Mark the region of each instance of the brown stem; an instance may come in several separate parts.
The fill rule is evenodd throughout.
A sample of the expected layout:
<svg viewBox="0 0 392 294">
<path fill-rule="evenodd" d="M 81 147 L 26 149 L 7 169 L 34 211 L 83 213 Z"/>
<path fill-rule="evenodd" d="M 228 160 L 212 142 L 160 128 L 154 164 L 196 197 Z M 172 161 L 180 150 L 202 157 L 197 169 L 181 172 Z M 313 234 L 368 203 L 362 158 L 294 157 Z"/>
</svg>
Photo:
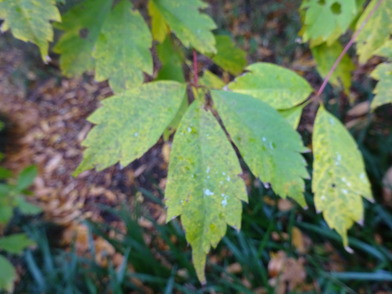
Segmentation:
<svg viewBox="0 0 392 294">
<path fill-rule="evenodd" d="M 193 73 L 194 83 L 195 87 L 198 87 L 198 63 L 197 54 L 196 50 L 193 50 Z"/>
<path fill-rule="evenodd" d="M 384 0 L 378 0 L 378 1 L 372 10 L 355 33 L 353 35 L 335 62 L 325 78 L 316 95 L 315 98 L 318 99 L 323 92 L 326 86 L 331 78 L 337 67 L 340 63 L 344 56 L 354 43 L 364 28 L 365 26 L 374 14 Z"/>
</svg>

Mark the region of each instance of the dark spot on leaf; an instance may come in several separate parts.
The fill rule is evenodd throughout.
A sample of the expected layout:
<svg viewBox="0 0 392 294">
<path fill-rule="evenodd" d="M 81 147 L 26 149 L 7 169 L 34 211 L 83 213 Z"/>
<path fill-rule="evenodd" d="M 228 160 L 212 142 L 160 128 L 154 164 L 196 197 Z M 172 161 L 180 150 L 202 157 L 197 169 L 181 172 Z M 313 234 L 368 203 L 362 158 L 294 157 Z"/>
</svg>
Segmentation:
<svg viewBox="0 0 392 294">
<path fill-rule="evenodd" d="M 79 31 L 79 35 L 82 39 L 86 39 L 88 37 L 89 31 L 87 28 L 84 28 Z"/>
<path fill-rule="evenodd" d="M 341 12 L 341 4 L 336 2 L 332 4 L 331 9 L 333 13 L 337 15 L 341 14 L 342 10 Z"/>
<path fill-rule="evenodd" d="M 321 5 L 325 5 L 325 0 L 320 0 L 317 2 Z"/>
<path fill-rule="evenodd" d="M 333 183 L 332 185 L 331 183 L 331 187 L 334 188 L 337 186 Z"/>
</svg>

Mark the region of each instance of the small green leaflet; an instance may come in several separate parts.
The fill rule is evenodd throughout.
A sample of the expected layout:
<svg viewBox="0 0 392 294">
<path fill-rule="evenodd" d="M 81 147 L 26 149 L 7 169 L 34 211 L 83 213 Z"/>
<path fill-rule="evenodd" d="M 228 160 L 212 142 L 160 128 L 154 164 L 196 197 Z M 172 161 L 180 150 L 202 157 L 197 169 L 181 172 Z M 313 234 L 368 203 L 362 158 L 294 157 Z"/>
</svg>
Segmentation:
<svg viewBox="0 0 392 294">
<path fill-rule="evenodd" d="M 392 1 L 386 0 L 381 2 L 381 5 L 377 9 L 374 14 L 365 25 L 364 27 L 358 36 L 357 41 L 357 50 L 359 57 L 360 63 L 364 63 L 375 54 L 377 50 L 383 46 L 387 42 L 388 42 L 392 33 Z M 378 2 L 378 0 L 372 0 L 364 12 L 359 19 L 357 23 L 357 30 L 361 27 L 368 16 L 373 10 L 375 6 Z"/>
<path fill-rule="evenodd" d="M 325 78 L 339 56 L 343 49 L 343 48 L 339 42 L 335 42 L 329 46 L 324 44 L 310 48 L 315 59 L 318 71 L 323 78 Z M 355 68 L 355 66 L 351 59 L 348 55 L 345 55 L 331 76 L 330 83 L 336 86 L 343 86 L 347 94 L 349 92 L 351 85 L 351 73 Z"/>
<path fill-rule="evenodd" d="M 14 37 L 26 42 L 31 42 L 35 44 L 39 47 L 42 58 L 45 62 L 49 60 L 48 54 L 49 42 L 53 41 L 53 30 L 50 21 L 61 21 L 61 17 L 54 0 L 4 0 L 0 2 L 0 19 L 5 19 L 0 29 L 3 32 L 10 29 Z"/>
<path fill-rule="evenodd" d="M 220 35 L 215 36 L 216 44 L 217 54 L 211 56 L 212 61 L 218 65 L 225 70 L 234 75 L 240 74 L 244 69 L 247 64 L 246 56 L 246 52 L 238 48 L 229 36 Z"/>
<path fill-rule="evenodd" d="M 210 89 L 220 89 L 224 88 L 225 84 L 221 79 L 221 78 L 211 72 L 207 70 L 205 70 L 202 76 L 199 80 L 199 84 L 207 87 Z"/>
<path fill-rule="evenodd" d="M 63 17 L 63 22 L 56 24 L 57 28 L 64 31 L 64 33 L 54 48 L 54 51 L 60 55 L 60 66 L 64 75 L 69 77 L 81 75 L 83 72 L 93 70 L 95 65 L 95 62 L 92 56 L 93 50 L 105 19 L 110 12 L 112 4 L 112 0 L 86 0 L 70 9 Z"/>
<path fill-rule="evenodd" d="M 145 84 L 106 99 L 102 102 L 103 106 L 94 112 L 87 120 L 97 125 L 90 132 L 82 145 L 88 148 L 84 151 L 84 159 L 75 172 L 75 175 L 89 169 L 94 168 L 101 170 L 118 162 L 125 166 L 134 160 L 140 157 L 151 147 L 156 143 L 163 132 L 173 119 L 177 113 L 183 100 L 185 93 L 186 86 L 176 82 L 162 81 Z"/>
<path fill-rule="evenodd" d="M 204 110 L 200 102 L 195 101 L 189 108 L 181 122 L 178 130 L 174 138 L 168 175 L 168 180 L 165 194 L 168 211 L 167 219 L 170 220 L 180 215 L 186 232 L 186 238 L 192 247 L 192 255 L 197 274 L 201 282 L 205 282 L 204 270 L 206 261 L 206 256 L 211 246 L 216 247 L 218 243 L 225 234 L 228 225 L 240 230 L 242 209 L 241 200 L 247 202 L 247 195 L 244 182 L 239 176 L 242 172 L 238 159 L 235 152 L 220 125 L 211 113 Z"/>
<path fill-rule="evenodd" d="M 152 38 L 148 27 L 143 18 L 138 11 L 131 11 L 132 6 L 128 0 L 123 0 L 115 6 L 115 7 L 105 20 L 99 36 L 93 56 L 96 60 L 96 70 L 95 77 L 97 81 L 103 81 L 109 78 L 109 84 L 115 93 L 121 92 L 143 83 L 144 79 L 143 72 L 151 75 L 153 71 L 153 64 L 150 49 L 152 45 Z"/>
<path fill-rule="evenodd" d="M 12 254 L 21 254 L 27 247 L 35 245 L 35 243 L 24 234 L 13 234 L 13 235 L 2 237 L 0 239 L 0 249 Z"/>
<path fill-rule="evenodd" d="M 276 109 L 285 109 L 294 107 L 304 101 L 313 90 L 307 81 L 294 72 L 283 67 L 268 63 L 255 63 L 246 68 L 249 72 L 237 78 L 233 82 L 228 85 L 229 89 L 235 92 L 252 96 L 261 100 L 267 103 Z"/>
<path fill-rule="evenodd" d="M 5 290 L 11 292 L 13 291 L 14 287 L 14 283 L 17 277 L 16 271 L 12 264 L 6 259 L 1 255 L 0 256 L 0 290 Z"/>
<path fill-rule="evenodd" d="M 199 11 L 200 9 L 205 8 L 207 4 L 200 0 L 172 1 L 174 0 L 149 0 L 153 1 L 156 8 L 160 13 L 165 21 L 171 29 L 186 47 L 192 47 L 204 54 L 216 52 L 214 36 L 211 31 L 216 28 L 214 21 L 207 15 Z"/>
<path fill-rule="evenodd" d="M 158 41 L 159 42 L 163 42 L 170 31 L 162 15 L 155 5 L 153 1 L 149 1 L 148 4 L 148 11 L 151 18 L 151 32 L 154 40 Z"/>
<path fill-rule="evenodd" d="M 297 106 L 290 109 L 280 110 L 278 111 L 280 115 L 284 117 L 289 123 L 293 128 L 293 129 L 297 129 L 301 118 L 303 109 L 306 105 L 304 103 L 303 105 Z"/>
<path fill-rule="evenodd" d="M 392 63 L 382 63 L 376 67 L 376 69 L 372 72 L 371 77 L 379 81 L 374 91 L 376 95 L 373 100 L 371 104 L 371 109 L 373 110 L 378 107 L 385 104 L 392 103 Z"/>
<path fill-rule="evenodd" d="M 368 179 L 366 175 L 363 159 L 353 138 L 339 120 L 329 113 L 321 106 L 317 114 L 314 128 L 313 139 L 313 152 L 314 156 L 312 189 L 315 194 L 315 205 L 318 211 L 323 212 L 324 217 L 329 226 L 334 229 L 342 236 L 343 240 L 344 246 L 348 246 L 347 230 L 352 226 L 354 222 L 363 222 L 363 205 L 361 196 L 362 196 L 372 201 L 372 196 Z"/>
<path fill-rule="evenodd" d="M 213 100 L 219 114 L 231 138 L 239 150 L 244 160 L 254 175 L 258 177 L 265 183 L 271 183 L 273 190 L 278 194 L 283 197 L 289 196 L 297 201 L 301 206 L 307 206 L 303 195 L 304 189 L 304 178 L 309 178 L 306 168 L 306 162 L 300 153 L 306 151 L 299 135 L 277 111 L 267 104 L 250 96 L 241 94 L 224 91 L 212 91 Z"/>
<path fill-rule="evenodd" d="M 179 49 L 177 44 L 169 36 L 161 44 L 156 45 L 156 51 L 158 56 L 161 63 L 161 67 L 159 70 L 156 80 L 172 80 L 180 82 L 185 82 L 184 72 L 183 69 L 183 65 L 185 58 L 183 52 Z"/>
<path fill-rule="evenodd" d="M 304 0 L 301 6 L 301 10 L 303 11 L 303 27 L 301 31 L 305 42 L 310 41 L 312 47 L 325 42 L 330 45 L 338 39 L 341 35 L 345 33 L 356 16 L 358 12 L 357 4 L 355 0 Z"/>
</svg>

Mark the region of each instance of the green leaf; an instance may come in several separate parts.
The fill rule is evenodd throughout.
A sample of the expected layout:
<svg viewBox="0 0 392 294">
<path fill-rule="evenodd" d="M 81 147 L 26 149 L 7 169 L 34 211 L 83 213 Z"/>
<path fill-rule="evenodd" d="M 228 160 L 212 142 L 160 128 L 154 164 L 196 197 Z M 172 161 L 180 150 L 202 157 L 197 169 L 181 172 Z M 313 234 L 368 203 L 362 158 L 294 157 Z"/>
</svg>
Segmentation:
<svg viewBox="0 0 392 294">
<path fill-rule="evenodd" d="M 12 177 L 12 172 L 9 170 L 2 167 L 0 167 L 0 180 L 8 179 L 8 178 Z"/>
<path fill-rule="evenodd" d="M 377 50 L 375 54 L 379 56 L 385 57 L 389 59 L 390 60 L 392 60 L 392 40 L 388 40 L 383 46 Z"/>
<path fill-rule="evenodd" d="M 94 112 L 87 120 L 97 125 L 90 132 L 83 144 L 87 148 L 84 153 L 84 159 L 75 172 L 76 175 L 83 171 L 93 168 L 101 170 L 118 162 L 125 166 L 134 160 L 140 157 L 151 147 L 156 143 L 165 129 L 173 119 L 178 111 L 185 95 L 185 85 L 175 82 L 162 81 L 145 84 L 137 88 L 132 89 L 106 99 L 102 102 L 103 106 Z"/>
<path fill-rule="evenodd" d="M 336 42 L 329 46 L 324 44 L 317 46 L 311 48 L 313 56 L 315 59 L 318 71 L 323 78 L 325 78 L 343 50 L 343 48 L 339 42 Z M 346 92 L 347 94 L 351 86 L 351 73 L 355 68 L 355 66 L 351 59 L 348 55 L 345 55 L 331 76 L 330 83 L 335 86 L 341 87 L 342 85 Z"/>
<path fill-rule="evenodd" d="M 0 238 L 0 250 L 3 250 L 11 254 L 21 254 L 25 248 L 35 245 L 35 243 L 24 234 L 23 233 L 21 234 L 14 234 L 9 236 L 3 237 Z"/>
<path fill-rule="evenodd" d="M 242 208 L 241 201 L 248 201 L 244 181 L 238 176 L 242 172 L 235 152 L 219 124 L 211 113 L 204 110 L 200 102 L 196 101 L 191 105 L 186 113 L 174 138 L 166 190 L 165 194 L 168 211 L 167 219 L 170 220 L 180 215 L 186 232 L 186 239 L 191 244 L 193 251 L 193 260 L 197 274 L 201 282 L 205 282 L 204 269 L 207 255 L 211 246 L 216 247 L 218 243 L 225 234 L 228 225 L 240 230 Z"/>
<path fill-rule="evenodd" d="M 16 200 L 17 204 L 16 205 L 19 210 L 24 214 L 31 215 L 37 214 L 42 212 L 42 210 L 39 206 L 32 204 L 28 202 L 22 197 L 18 197 Z"/>
<path fill-rule="evenodd" d="M 290 109 L 280 110 L 279 109 L 279 114 L 285 118 L 293 128 L 293 129 L 297 129 L 301 118 L 303 109 L 306 105 L 304 103 L 303 105 L 297 106 Z"/>
<path fill-rule="evenodd" d="M 303 179 L 309 177 L 306 168 L 306 162 L 300 153 L 305 150 L 299 135 L 279 113 L 267 104 L 250 96 L 241 94 L 224 91 L 212 91 L 212 95 L 214 103 L 223 122 L 231 138 L 239 150 L 244 160 L 254 175 L 258 177 L 265 183 L 271 183 L 273 191 L 283 197 L 290 196 L 303 206 L 307 206 L 303 194 L 305 188 Z"/>
<path fill-rule="evenodd" d="M 178 47 L 171 38 L 167 37 L 163 43 L 157 45 L 156 48 L 157 54 L 162 65 L 158 73 L 156 80 L 172 80 L 180 82 L 185 82 L 183 67 L 184 58 L 183 54 Z"/>
<path fill-rule="evenodd" d="M 55 25 L 59 29 L 65 31 L 59 41 L 54 48 L 54 51 L 60 55 L 60 66 L 64 75 L 70 77 L 80 75 L 86 71 L 94 70 L 95 62 L 92 56 L 93 51 L 100 32 L 104 22 L 111 9 L 112 4 L 112 0 L 85 0 L 68 11 L 63 17 L 63 22 Z"/>
<path fill-rule="evenodd" d="M 234 75 L 237 75 L 241 73 L 247 65 L 246 52 L 238 48 L 229 36 L 220 35 L 215 36 L 216 44 L 217 54 L 210 56 L 213 62 L 220 66 L 225 70 Z"/>
<path fill-rule="evenodd" d="M 314 156 L 312 189 L 315 194 L 315 205 L 318 211 L 323 212 L 323 216 L 330 227 L 334 229 L 342 236 L 343 240 L 344 246 L 348 247 L 347 230 L 356 222 L 363 222 L 363 205 L 361 195 L 372 201 L 372 196 L 368 179 L 366 175 L 363 159 L 353 138 L 339 120 L 329 113 L 321 106 L 317 114 L 314 128 L 313 139 L 313 152 Z"/>
<path fill-rule="evenodd" d="M 173 134 L 178 127 L 182 118 L 186 112 L 188 108 L 189 104 L 188 103 L 188 96 L 186 95 L 185 94 L 181 104 L 181 105 L 177 113 L 171 122 L 165 130 L 163 135 L 163 139 L 166 141 L 168 141 L 171 134 Z"/>
<path fill-rule="evenodd" d="M 385 0 L 381 2 L 381 4 L 374 14 L 365 25 L 362 30 L 357 39 L 357 50 L 359 57 L 360 63 L 364 63 L 371 57 L 375 54 L 377 50 L 383 46 L 387 42 L 388 42 L 392 33 L 392 1 Z M 365 11 L 359 19 L 357 23 L 357 30 L 361 27 L 368 16 L 373 10 L 378 1 L 379 0 L 372 0 L 367 7 Z"/>
<path fill-rule="evenodd" d="M 12 203 L 3 203 L 8 201 L 4 201 L 4 199 L 0 199 L 0 225 L 3 225 L 8 223 L 12 217 L 13 215 L 13 207 Z M 9 200 L 8 202 L 10 202 Z"/>
<path fill-rule="evenodd" d="M 375 70 L 371 73 L 371 77 L 379 81 L 374 91 L 376 95 L 373 100 L 371 104 L 371 109 L 373 110 L 378 107 L 385 104 L 392 103 L 392 63 L 383 63 L 378 65 Z"/>
<path fill-rule="evenodd" d="M 96 60 L 96 70 L 95 77 L 97 81 L 103 81 L 109 78 L 109 83 L 114 92 L 118 93 L 139 85 L 143 83 L 144 79 L 143 72 L 151 75 L 153 71 L 153 64 L 150 49 L 152 45 L 152 38 L 148 27 L 140 13 L 136 11 L 131 10 L 132 7 L 130 2 L 126 0 L 122 0 L 115 7 L 105 20 L 99 36 L 93 56 Z"/>
<path fill-rule="evenodd" d="M 25 168 L 18 176 L 16 188 L 20 191 L 21 191 L 29 187 L 33 182 L 38 173 L 38 170 L 36 166 L 30 166 L 26 168 Z"/>
<path fill-rule="evenodd" d="M 61 21 L 61 17 L 54 0 L 4 0 L 0 2 L 0 19 L 5 19 L 0 30 L 4 32 L 10 29 L 14 37 L 26 42 L 31 42 L 35 44 L 39 47 L 42 59 L 45 61 L 49 60 L 48 54 L 49 42 L 53 41 L 53 30 L 50 21 Z"/>
<path fill-rule="evenodd" d="M 164 41 L 170 30 L 158 8 L 155 5 L 153 1 L 149 1 L 148 4 L 148 12 L 151 18 L 151 30 L 154 41 L 155 40 L 161 43 L 162 42 Z"/>
<path fill-rule="evenodd" d="M 175 1 L 171 0 L 150 0 L 153 1 L 155 6 L 171 29 L 186 47 L 192 47 L 204 54 L 209 53 L 216 53 L 215 43 L 215 39 L 211 31 L 216 28 L 214 21 L 209 16 L 204 13 L 201 13 L 199 10 L 206 7 L 206 4 L 200 0 Z"/>
<path fill-rule="evenodd" d="M 246 67 L 249 72 L 239 77 L 233 82 L 228 85 L 229 89 L 235 92 L 252 96 L 261 100 L 267 103 L 276 109 L 285 109 L 294 107 L 304 101 L 312 91 L 312 89 L 308 82 L 293 71 L 284 68 L 273 64 L 265 63 L 256 63 Z"/>
<path fill-rule="evenodd" d="M 5 290 L 11 292 L 13 291 L 14 287 L 14 283 L 17 277 L 16 271 L 12 264 L 5 258 L 4 257 L 0 255 L 0 290 Z"/>
<path fill-rule="evenodd" d="M 220 89 L 224 88 L 225 84 L 218 76 L 207 70 L 205 70 L 202 77 L 199 80 L 199 84 L 205 86 L 210 89 Z"/>
<path fill-rule="evenodd" d="M 301 31 L 305 42 L 310 41 L 313 47 L 325 42 L 330 45 L 336 41 L 341 35 L 345 33 L 356 16 L 358 12 L 357 4 L 355 0 L 304 0 L 301 6 L 301 8 L 303 15 L 303 27 Z"/>
</svg>

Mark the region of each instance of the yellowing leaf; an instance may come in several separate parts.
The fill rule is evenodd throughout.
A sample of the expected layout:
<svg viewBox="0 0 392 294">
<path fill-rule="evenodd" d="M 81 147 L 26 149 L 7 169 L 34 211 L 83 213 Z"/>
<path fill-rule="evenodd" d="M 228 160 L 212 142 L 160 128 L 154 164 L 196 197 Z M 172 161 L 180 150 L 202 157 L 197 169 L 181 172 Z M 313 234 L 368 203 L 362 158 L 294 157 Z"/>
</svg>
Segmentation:
<svg viewBox="0 0 392 294">
<path fill-rule="evenodd" d="M 152 38 L 148 27 L 140 13 L 131 10 L 132 7 L 130 2 L 126 0 L 121 0 L 112 11 L 106 19 L 100 33 L 93 56 L 96 60 L 96 80 L 101 81 L 109 79 L 109 83 L 114 92 L 120 92 L 133 87 L 140 85 L 144 80 L 143 72 L 152 75 L 153 67 L 152 57 L 149 49 L 152 45 Z"/>
<path fill-rule="evenodd" d="M 241 73 L 245 67 L 247 63 L 246 56 L 246 52 L 238 48 L 229 36 L 217 35 L 216 37 L 215 35 L 217 54 L 210 57 L 214 62 L 225 70 L 234 75 L 237 75 Z"/>
<path fill-rule="evenodd" d="M 173 1 L 174 0 L 150 0 L 154 2 L 155 6 L 171 29 L 186 47 L 192 47 L 204 54 L 209 53 L 216 53 L 215 43 L 215 39 L 211 31 L 216 28 L 214 21 L 206 14 L 199 12 L 199 10 L 206 7 L 206 5 L 203 1 L 199 0 Z"/>
<path fill-rule="evenodd" d="M 338 39 L 348 28 L 357 15 L 358 11 L 356 0 L 304 0 L 301 6 L 304 15 L 302 33 L 304 41 L 310 41 L 313 47 L 325 42 L 330 45 Z"/>
<path fill-rule="evenodd" d="M 305 104 L 298 106 L 288 109 L 283 110 L 279 110 L 279 114 L 285 118 L 293 128 L 293 129 L 297 129 L 298 125 L 299 125 L 302 114 L 303 109 L 305 106 Z"/>
<path fill-rule="evenodd" d="M 388 58 L 388 59 L 392 60 L 392 40 L 388 40 L 383 46 L 377 50 L 375 54 L 380 56 Z"/>
<path fill-rule="evenodd" d="M 199 80 L 199 84 L 202 85 L 203 85 L 211 89 L 222 89 L 225 85 L 225 84 L 221 79 L 221 78 L 211 72 L 207 70 L 205 70 L 202 77 Z"/>
<path fill-rule="evenodd" d="M 10 292 L 14 289 L 14 283 L 17 277 L 16 271 L 12 264 L 6 259 L 1 255 L 0 256 L 0 290 L 6 290 Z"/>
<path fill-rule="evenodd" d="M 392 33 L 392 1 L 386 0 L 381 2 L 381 4 L 365 25 L 358 37 L 356 45 L 360 63 L 365 63 L 368 59 L 374 55 L 377 50 L 381 47 L 389 40 Z M 357 23 L 357 30 L 361 27 L 368 16 L 373 10 L 375 6 L 378 2 L 378 0 L 372 0 L 367 7 L 365 11 L 359 19 Z"/>
<path fill-rule="evenodd" d="M 159 10 L 155 5 L 153 1 L 149 1 L 148 4 L 148 11 L 151 18 L 151 30 L 154 41 L 155 40 L 159 42 L 163 42 L 168 34 L 169 33 L 169 29 L 162 15 Z"/>
<path fill-rule="evenodd" d="M 339 120 L 329 113 L 322 106 L 318 111 L 315 123 L 313 137 L 313 152 L 314 156 L 312 189 L 315 194 L 315 205 L 318 211 L 323 212 L 323 216 L 330 227 L 334 229 L 342 236 L 344 245 L 348 247 L 347 230 L 356 222 L 361 222 L 363 219 L 363 209 L 362 196 L 370 200 L 372 199 L 369 181 L 366 175 L 363 159 L 353 138 Z"/>
<path fill-rule="evenodd" d="M 180 216 L 186 233 L 186 238 L 192 247 L 192 255 L 197 274 L 201 282 L 205 282 L 204 269 L 207 255 L 211 246 L 216 247 L 218 243 L 225 234 L 228 225 L 240 230 L 242 208 L 241 201 L 248 201 L 244 182 L 239 176 L 241 169 L 235 152 L 219 124 L 211 113 L 204 110 L 202 105 L 197 100 L 189 108 L 182 121 L 174 138 L 166 190 L 165 194 L 168 211 L 167 220 Z"/>
<path fill-rule="evenodd" d="M 61 21 L 61 17 L 54 0 L 4 0 L 0 2 L 0 19 L 5 19 L 1 27 L 1 31 L 6 31 L 10 29 L 14 37 L 26 42 L 31 42 L 35 44 L 39 47 L 42 59 L 45 61 L 49 61 L 48 52 L 49 42 L 53 41 L 53 30 L 50 21 Z"/>
<path fill-rule="evenodd" d="M 376 69 L 372 72 L 371 77 L 379 81 L 374 91 L 376 95 L 373 100 L 371 104 L 371 109 L 375 110 L 374 109 L 380 106 L 385 104 L 392 103 L 392 63 L 383 63 L 378 65 Z"/>
<path fill-rule="evenodd" d="M 313 56 L 315 59 L 318 71 L 323 78 L 325 78 L 332 67 L 343 50 L 343 48 L 340 43 L 336 42 L 329 46 L 324 44 L 311 48 Z M 355 68 L 354 64 L 348 55 L 345 55 L 331 76 L 330 83 L 334 85 L 339 87 L 343 86 L 346 92 L 349 92 L 351 85 L 351 73 Z"/>
<path fill-rule="evenodd" d="M 83 171 L 93 168 L 100 170 L 119 162 L 124 166 L 143 155 L 148 149 L 156 143 L 165 129 L 173 119 L 178 111 L 185 95 L 185 85 L 176 82 L 163 81 L 146 84 L 106 99 L 102 102 L 103 106 L 94 112 L 88 119 L 96 125 L 91 131 L 82 145 L 88 148 L 84 151 L 84 159 L 75 172 L 76 175 Z"/>
<path fill-rule="evenodd" d="M 276 109 L 285 109 L 294 107 L 304 101 L 313 90 L 307 81 L 292 71 L 276 65 L 267 63 L 256 63 L 246 67 L 249 72 L 239 77 L 233 82 L 228 85 L 229 89 L 235 92 L 252 96 L 261 100 L 267 103 Z"/>
<path fill-rule="evenodd" d="M 107 16 L 110 12 L 112 4 L 112 0 L 86 0 L 70 9 L 63 17 L 63 22 L 55 26 L 61 30 L 65 31 L 59 41 L 54 48 L 55 52 L 60 54 L 60 66 L 64 75 L 69 77 L 79 75 L 86 71 L 93 70 L 95 65 L 92 55 L 93 50 L 103 24 Z"/>
<path fill-rule="evenodd" d="M 223 123 L 246 163 L 254 175 L 258 177 L 265 183 L 271 183 L 273 190 L 282 197 L 290 196 L 303 206 L 306 206 L 305 200 L 303 194 L 305 188 L 303 179 L 308 177 L 305 159 L 299 154 L 305 150 L 299 135 L 277 111 L 267 104 L 250 96 L 241 94 L 224 91 L 212 91 L 212 97 Z"/>
</svg>

